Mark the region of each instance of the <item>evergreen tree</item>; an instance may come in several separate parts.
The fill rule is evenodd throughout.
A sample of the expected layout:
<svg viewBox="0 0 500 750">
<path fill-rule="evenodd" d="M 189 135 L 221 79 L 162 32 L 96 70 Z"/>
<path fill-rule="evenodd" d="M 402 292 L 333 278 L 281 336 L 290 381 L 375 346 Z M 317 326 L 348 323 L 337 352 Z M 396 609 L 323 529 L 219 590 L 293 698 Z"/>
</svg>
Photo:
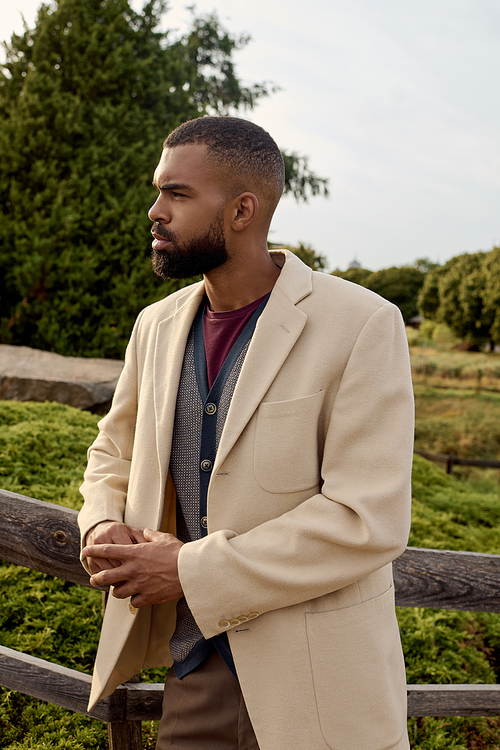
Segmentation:
<svg viewBox="0 0 500 750">
<path fill-rule="evenodd" d="M 151 181 L 164 137 L 180 123 L 208 112 L 222 114 L 253 105 L 272 90 L 267 84 L 243 85 L 234 72 L 233 53 L 249 39 L 232 36 L 222 28 L 215 14 L 193 18 L 189 33 L 178 39 L 157 30 L 165 0 L 152 0 L 136 13 L 126 0 L 61 0 L 53 5 L 41 5 L 35 28 L 13 36 L 0 77 L 0 340 L 75 355 L 122 357 L 134 318 L 143 306 L 179 287 L 179 282 L 160 282 L 150 269 L 150 223 L 145 212 L 155 198 Z M 326 188 L 325 182 L 309 172 L 305 161 L 293 154 L 287 161 L 287 189 L 302 198 Z"/>
</svg>

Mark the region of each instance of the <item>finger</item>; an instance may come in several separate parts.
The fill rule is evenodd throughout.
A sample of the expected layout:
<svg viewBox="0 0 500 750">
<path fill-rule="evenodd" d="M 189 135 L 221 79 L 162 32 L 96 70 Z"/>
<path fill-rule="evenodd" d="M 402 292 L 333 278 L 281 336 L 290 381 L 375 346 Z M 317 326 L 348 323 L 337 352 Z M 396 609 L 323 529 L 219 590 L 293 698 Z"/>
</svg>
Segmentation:
<svg viewBox="0 0 500 750">
<path fill-rule="evenodd" d="M 99 524 L 88 532 L 86 541 L 87 546 L 99 544 L 107 544 L 107 543 L 128 545 L 143 541 L 142 534 L 140 530 L 122 523 L 116 522 L 104 522 Z"/>
<path fill-rule="evenodd" d="M 92 575 L 90 581 L 92 585 L 100 587 L 115 586 L 123 585 L 123 583 L 127 581 L 127 572 L 121 567 L 115 567 L 104 570 L 102 570 L 97 573 Z"/>
<path fill-rule="evenodd" d="M 159 531 L 156 531 L 146 528 L 143 533 L 146 542 L 151 542 L 160 541 L 165 540 L 166 537 L 173 536 L 170 534 Z"/>
<path fill-rule="evenodd" d="M 143 543 L 147 540 L 146 539 L 142 530 L 131 527 L 130 530 L 130 534 L 132 539 L 134 543 L 138 544 Z"/>
<path fill-rule="evenodd" d="M 149 604 L 153 603 L 150 598 L 146 598 L 144 594 L 136 594 L 131 597 L 130 602 L 134 607 L 138 609 Z"/>
<path fill-rule="evenodd" d="M 104 558 L 96 558 L 88 557 L 88 565 L 89 569 L 92 574 L 96 574 L 104 570 L 111 569 L 119 566 L 120 562 L 115 560 L 111 561 Z"/>
<path fill-rule="evenodd" d="M 118 588 L 127 582 L 122 580 L 118 580 L 111 582 L 107 581 L 101 577 L 101 573 L 108 571 L 101 571 L 100 573 L 94 574 L 90 577 L 90 583 L 93 587 L 101 589 L 105 589 Z"/>
<path fill-rule="evenodd" d="M 121 599 L 126 599 L 130 597 L 133 597 L 136 592 L 133 585 L 129 582 L 123 582 L 119 585 L 113 586 L 111 589 L 111 593 L 114 598 Z"/>
<path fill-rule="evenodd" d="M 123 560 L 129 558 L 134 545 L 128 544 L 129 545 L 117 544 L 99 544 L 95 545 L 88 545 L 82 550 L 83 556 L 95 558 L 104 558 L 110 561 L 117 560 Z"/>
</svg>

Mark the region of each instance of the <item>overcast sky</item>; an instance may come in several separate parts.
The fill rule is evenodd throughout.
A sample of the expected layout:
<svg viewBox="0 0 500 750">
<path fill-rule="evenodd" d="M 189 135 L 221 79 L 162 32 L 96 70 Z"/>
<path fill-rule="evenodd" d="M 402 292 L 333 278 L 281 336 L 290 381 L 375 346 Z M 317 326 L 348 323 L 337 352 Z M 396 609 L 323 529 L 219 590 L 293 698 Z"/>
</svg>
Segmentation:
<svg viewBox="0 0 500 750">
<path fill-rule="evenodd" d="M 490 249 L 500 243 L 500 0 L 290 0 L 257 0 L 238 4 L 233 0 L 196 0 L 199 13 L 216 10 L 224 25 L 235 33 L 247 32 L 253 37 L 246 49 L 236 53 L 237 73 L 247 82 L 269 80 L 283 88 L 246 115 L 267 129 L 282 148 L 309 156 L 311 169 L 330 180 L 330 198 L 313 198 L 305 207 L 286 197 L 278 208 L 269 239 L 289 244 L 306 243 L 327 257 L 331 268 L 345 269 L 354 258 L 371 270 L 410 263 L 424 255 L 440 263 L 459 253 Z M 34 23 L 39 0 L 3 0 L 0 10 L 0 37 L 6 39 L 22 29 L 21 11 L 30 26 Z M 185 0 L 170 0 L 170 10 L 164 17 L 164 27 L 184 31 L 190 18 Z"/>
</svg>

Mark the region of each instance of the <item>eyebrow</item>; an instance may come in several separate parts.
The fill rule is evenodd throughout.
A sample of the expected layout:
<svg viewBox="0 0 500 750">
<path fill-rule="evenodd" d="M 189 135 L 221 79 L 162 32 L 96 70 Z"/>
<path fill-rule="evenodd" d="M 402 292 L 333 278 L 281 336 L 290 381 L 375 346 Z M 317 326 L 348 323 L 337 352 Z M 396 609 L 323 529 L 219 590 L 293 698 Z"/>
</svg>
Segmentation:
<svg viewBox="0 0 500 750">
<path fill-rule="evenodd" d="M 193 188 L 189 185 L 181 183 L 169 183 L 158 186 L 153 180 L 153 186 L 158 189 L 167 191 L 169 190 L 173 191 L 180 190 L 193 190 Z"/>
</svg>

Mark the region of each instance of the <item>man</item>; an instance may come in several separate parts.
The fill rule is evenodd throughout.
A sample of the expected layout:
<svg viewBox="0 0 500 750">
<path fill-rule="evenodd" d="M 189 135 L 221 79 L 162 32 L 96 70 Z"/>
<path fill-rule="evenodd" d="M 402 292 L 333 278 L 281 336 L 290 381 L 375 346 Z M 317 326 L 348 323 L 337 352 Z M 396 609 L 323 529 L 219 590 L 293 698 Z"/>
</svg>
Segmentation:
<svg viewBox="0 0 500 750">
<path fill-rule="evenodd" d="M 100 423 L 100 434 L 91 448 L 82 492 L 86 500 L 80 518 L 86 564 L 95 585 L 112 585 L 97 658 L 90 706 L 143 667 L 175 663 L 167 678 L 157 748 L 268 750 L 407 750 L 405 671 L 394 609 L 391 561 L 403 552 L 408 536 L 413 426 L 412 392 L 405 334 L 399 310 L 375 294 L 341 279 L 312 271 L 287 251 L 267 252 L 267 232 L 284 184 L 283 160 L 275 143 L 259 126 L 236 118 L 202 118 L 183 124 L 168 137 L 153 181 L 159 195 L 151 210 L 154 269 L 163 277 L 185 278 L 201 272 L 204 279 L 143 310 L 136 323 L 110 413 Z"/>
</svg>

